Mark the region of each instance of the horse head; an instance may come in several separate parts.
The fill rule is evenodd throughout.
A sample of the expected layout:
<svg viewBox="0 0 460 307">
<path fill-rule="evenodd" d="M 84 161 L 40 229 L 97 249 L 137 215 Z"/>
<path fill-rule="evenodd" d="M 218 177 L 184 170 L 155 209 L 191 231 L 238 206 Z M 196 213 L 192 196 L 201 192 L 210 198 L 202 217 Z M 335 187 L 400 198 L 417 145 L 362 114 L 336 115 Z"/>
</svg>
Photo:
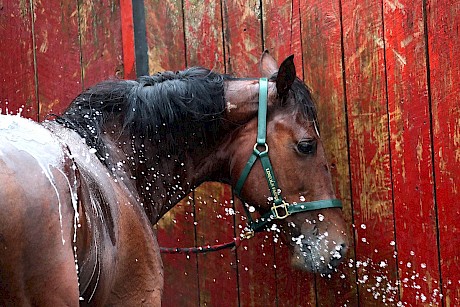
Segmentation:
<svg viewBox="0 0 460 307">
<path fill-rule="evenodd" d="M 342 215 L 340 202 L 336 200 L 325 152 L 317 124 L 316 111 L 309 90 L 296 75 L 293 56 L 287 58 L 278 69 L 277 63 L 266 51 L 261 58 L 260 69 L 263 76 L 268 78 L 266 85 L 261 84 L 265 81 L 242 79 L 227 80 L 225 95 L 226 104 L 225 119 L 239 125 L 222 149 L 228 156 L 230 182 L 247 207 L 257 209 L 262 216 L 250 230 L 259 230 L 269 223 L 276 224 L 291 247 L 292 263 L 295 267 L 308 271 L 324 273 L 330 272 L 340 263 L 347 251 L 346 226 Z M 266 122 L 260 110 L 260 95 L 266 95 L 267 113 Z M 261 90 L 261 86 L 267 86 L 266 90 Z M 267 127 L 260 128 L 261 123 Z"/>
</svg>

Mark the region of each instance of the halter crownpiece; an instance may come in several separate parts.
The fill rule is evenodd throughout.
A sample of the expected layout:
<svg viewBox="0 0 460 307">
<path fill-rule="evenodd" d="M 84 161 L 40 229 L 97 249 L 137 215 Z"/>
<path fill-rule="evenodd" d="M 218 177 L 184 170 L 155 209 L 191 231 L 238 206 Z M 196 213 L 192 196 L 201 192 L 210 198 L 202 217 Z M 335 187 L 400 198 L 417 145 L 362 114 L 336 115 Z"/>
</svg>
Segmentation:
<svg viewBox="0 0 460 307">
<path fill-rule="evenodd" d="M 342 204 L 340 200 L 336 199 L 319 200 L 310 202 L 288 203 L 284 201 L 281 195 L 268 154 L 269 148 L 266 142 L 266 132 L 268 85 L 268 78 L 259 78 L 259 97 L 258 120 L 258 126 L 257 139 L 253 151 L 246 164 L 238 180 L 234 190 L 237 196 L 241 196 L 241 191 L 246 180 L 251 170 L 258 158 L 260 159 L 265 175 L 271 195 L 273 199 L 273 204 L 270 211 L 265 214 L 259 219 L 255 221 L 252 218 L 248 208 L 244 206 L 249 222 L 248 226 L 249 230 L 246 234 L 247 238 L 253 237 L 254 233 L 262 230 L 266 224 L 275 219 L 283 219 L 292 214 L 302 212 L 330 208 L 342 208 Z"/>
</svg>

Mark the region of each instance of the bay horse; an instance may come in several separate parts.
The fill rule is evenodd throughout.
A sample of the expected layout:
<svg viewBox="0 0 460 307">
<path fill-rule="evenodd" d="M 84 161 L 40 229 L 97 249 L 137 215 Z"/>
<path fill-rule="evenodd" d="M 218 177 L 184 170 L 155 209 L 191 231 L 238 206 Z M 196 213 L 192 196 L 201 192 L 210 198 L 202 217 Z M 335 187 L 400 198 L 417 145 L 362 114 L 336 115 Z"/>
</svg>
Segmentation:
<svg viewBox="0 0 460 307">
<path fill-rule="evenodd" d="M 108 80 L 83 91 L 62 114 L 39 124 L 17 116 L 0 116 L 0 306 L 7 306 L 160 305 L 163 286 L 163 270 L 158 243 L 152 226 L 190 191 L 206 180 L 230 184 L 244 203 L 255 208 L 263 216 L 258 219 L 250 218 L 249 233 L 262 230 L 270 223 L 276 222 L 291 247 L 292 264 L 301 269 L 316 272 L 328 272 L 334 269 L 345 255 L 347 248 L 346 226 L 342 216 L 340 202 L 335 197 L 323 146 L 317 127 L 317 115 L 309 90 L 296 74 L 292 55 L 279 66 L 268 52 L 263 52 L 260 64 L 262 79 L 236 78 L 198 67 L 140 77 L 137 81 L 123 80 Z"/>
</svg>

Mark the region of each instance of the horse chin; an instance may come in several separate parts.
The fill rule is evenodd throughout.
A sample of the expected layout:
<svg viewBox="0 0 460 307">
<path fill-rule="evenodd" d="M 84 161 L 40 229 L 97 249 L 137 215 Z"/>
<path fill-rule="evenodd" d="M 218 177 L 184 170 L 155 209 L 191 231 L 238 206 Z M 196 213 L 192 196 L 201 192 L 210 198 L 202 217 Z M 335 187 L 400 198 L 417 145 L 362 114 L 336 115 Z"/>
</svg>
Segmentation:
<svg viewBox="0 0 460 307">
<path fill-rule="evenodd" d="M 294 246 L 294 251 L 292 255 L 291 262 L 292 267 L 300 270 L 314 273 L 318 273 L 322 275 L 328 275 L 336 271 L 336 269 L 343 259 L 347 249 L 340 246 L 335 246 L 331 249 L 325 242 L 317 242 L 314 244 L 307 244 L 309 243 Z"/>
</svg>

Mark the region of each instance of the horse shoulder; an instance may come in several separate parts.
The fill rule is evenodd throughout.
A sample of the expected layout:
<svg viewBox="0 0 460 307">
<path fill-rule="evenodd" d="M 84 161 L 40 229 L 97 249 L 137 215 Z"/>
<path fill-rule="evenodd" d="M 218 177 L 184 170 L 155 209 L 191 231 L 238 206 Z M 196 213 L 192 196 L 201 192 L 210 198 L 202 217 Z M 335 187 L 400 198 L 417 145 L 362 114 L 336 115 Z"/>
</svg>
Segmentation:
<svg viewBox="0 0 460 307">
<path fill-rule="evenodd" d="M 90 153 L 88 147 L 82 143 L 81 138 L 71 131 L 56 132 L 68 147 L 71 153 L 78 171 L 81 175 L 80 184 L 79 201 L 86 212 L 84 217 L 93 221 L 87 224 L 95 225 L 99 219 L 103 219 L 104 223 L 99 226 L 103 234 L 99 234 L 100 238 L 98 245 L 102 250 L 99 261 L 102 268 L 99 284 L 94 286 L 95 292 L 90 304 L 102 304 L 127 306 L 145 304 L 152 306 L 160 306 L 163 284 L 163 267 L 156 236 L 148 219 L 140 203 L 137 193 L 130 184 L 128 176 L 122 177 L 111 174 L 95 155 Z M 82 266 L 80 276 L 85 273 Z M 100 210 L 95 215 L 94 210 Z M 86 282 L 81 278 L 80 283 Z"/>
<path fill-rule="evenodd" d="M 2 123 L 0 127 L 0 196 L 0 280 L 9 281 L 0 288 L 0 305 L 20 305 L 27 302 L 33 305 L 49 304 L 66 305 L 78 305 L 78 295 L 77 278 L 72 249 L 73 225 L 74 212 L 70 200 L 70 192 L 67 178 L 65 174 L 65 159 L 61 146 L 47 130 L 32 122 L 22 119 L 2 116 Z M 49 288 L 53 289 L 51 294 Z"/>
</svg>

